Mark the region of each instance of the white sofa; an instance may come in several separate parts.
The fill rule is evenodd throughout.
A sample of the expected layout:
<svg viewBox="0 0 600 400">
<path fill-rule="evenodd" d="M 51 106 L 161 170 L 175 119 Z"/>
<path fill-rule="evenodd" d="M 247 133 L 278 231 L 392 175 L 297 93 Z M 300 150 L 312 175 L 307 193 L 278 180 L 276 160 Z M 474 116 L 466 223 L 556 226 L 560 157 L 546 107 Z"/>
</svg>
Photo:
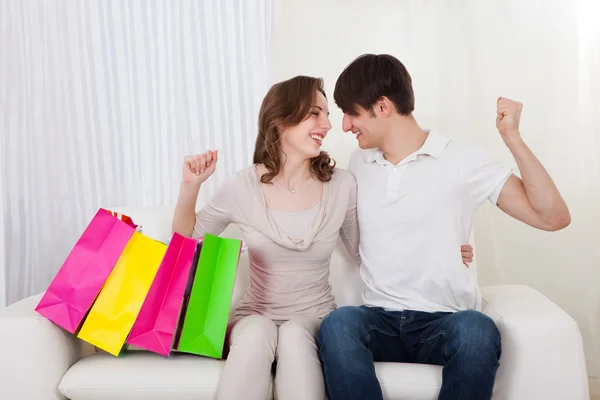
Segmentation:
<svg viewBox="0 0 600 400">
<path fill-rule="evenodd" d="M 0 400 L 54 400 L 67 398 L 73 400 L 197 400 L 214 399 L 224 361 L 190 355 L 176 354 L 168 358 L 140 351 L 127 353 L 118 358 L 99 352 L 65 332 L 34 312 L 34 308 L 42 295 L 36 295 L 0 310 Z M 581 336 L 577 325 L 571 317 L 541 294 L 526 286 L 493 286 L 482 289 L 484 300 L 483 311 L 495 320 L 502 335 L 503 351 L 496 381 L 494 399 L 527 400 L 585 400 L 589 398 L 585 363 Z M 441 383 L 441 367 L 413 364 L 391 363 L 376 363 L 376 369 L 386 399 L 436 399 Z M 357 270 L 343 248 L 338 246 L 332 260 L 331 281 L 338 305 L 360 304 L 361 283 Z M 143 226 L 145 235 L 161 240 L 169 240 L 172 208 L 144 207 L 119 209 Z M 234 294 L 234 303 L 239 300 L 248 284 L 247 255 L 241 261 Z M 233 226 L 222 235 L 236 238 L 240 234 Z"/>
</svg>

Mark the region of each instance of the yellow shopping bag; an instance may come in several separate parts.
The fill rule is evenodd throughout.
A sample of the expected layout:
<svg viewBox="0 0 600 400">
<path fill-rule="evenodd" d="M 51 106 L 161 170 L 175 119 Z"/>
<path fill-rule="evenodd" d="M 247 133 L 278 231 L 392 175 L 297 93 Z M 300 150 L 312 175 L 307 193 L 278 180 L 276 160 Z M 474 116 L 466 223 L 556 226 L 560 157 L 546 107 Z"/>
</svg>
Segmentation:
<svg viewBox="0 0 600 400">
<path fill-rule="evenodd" d="M 166 245 L 151 239 L 139 232 L 135 232 L 122 253 L 90 311 L 78 335 L 79 338 L 111 354 L 118 356 L 137 317 L 167 249 Z"/>
</svg>

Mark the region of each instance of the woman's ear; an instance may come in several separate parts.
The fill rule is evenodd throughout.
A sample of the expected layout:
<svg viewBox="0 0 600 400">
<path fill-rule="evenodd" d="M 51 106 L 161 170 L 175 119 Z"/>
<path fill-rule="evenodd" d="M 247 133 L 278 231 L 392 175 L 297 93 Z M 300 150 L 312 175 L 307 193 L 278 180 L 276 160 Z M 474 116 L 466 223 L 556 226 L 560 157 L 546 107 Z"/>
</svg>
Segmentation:
<svg viewBox="0 0 600 400">
<path fill-rule="evenodd" d="M 280 135 L 284 133 L 285 129 L 285 128 L 282 124 L 278 123 L 276 123 L 275 128 L 276 128 L 276 132 Z"/>
</svg>

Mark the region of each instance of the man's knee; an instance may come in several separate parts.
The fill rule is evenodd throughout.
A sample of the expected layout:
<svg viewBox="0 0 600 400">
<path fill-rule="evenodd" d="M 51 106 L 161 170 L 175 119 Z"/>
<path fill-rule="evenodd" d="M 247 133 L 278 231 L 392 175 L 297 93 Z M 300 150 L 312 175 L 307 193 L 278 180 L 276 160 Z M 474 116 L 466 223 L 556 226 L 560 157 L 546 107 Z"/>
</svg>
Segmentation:
<svg viewBox="0 0 600 400">
<path fill-rule="evenodd" d="M 362 327 L 365 315 L 368 311 L 362 307 L 346 306 L 337 309 L 333 311 L 324 318 L 317 338 L 319 345 L 332 341 L 340 340 L 349 335 L 351 336 L 359 333 Z"/>
<path fill-rule="evenodd" d="M 486 315 L 477 311 L 469 310 L 460 312 L 456 314 L 452 329 L 453 334 L 456 344 L 458 350 L 467 350 L 476 355 L 487 356 L 494 353 L 499 359 L 501 351 L 501 335 L 496 325 L 492 319 Z"/>
</svg>

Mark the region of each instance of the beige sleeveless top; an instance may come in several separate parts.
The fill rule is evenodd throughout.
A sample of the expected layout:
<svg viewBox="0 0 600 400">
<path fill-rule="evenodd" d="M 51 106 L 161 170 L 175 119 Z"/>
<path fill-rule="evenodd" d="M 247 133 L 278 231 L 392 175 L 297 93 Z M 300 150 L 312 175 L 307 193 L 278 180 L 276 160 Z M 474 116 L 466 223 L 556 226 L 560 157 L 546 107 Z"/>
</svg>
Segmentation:
<svg viewBox="0 0 600 400">
<path fill-rule="evenodd" d="M 241 229 L 244 241 L 247 246 L 250 264 L 250 285 L 235 312 L 234 318 L 255 314 L 264 315 L 279 324 L 297 316 L 322 317 L 337 307 L 329 283 L 329 267 L 332 253 L 340 236 L 353 259 L 360 265 L 360 258 L 358 253 L 359 233 L 356 204 L 356 183 L 354 177 L 345 170 L 336 169 L 330 181 L 324 183 L 321 202 L 311 209 L 296 214 L 267 209 L 258 173 L 254 165 L 240 171 L 221 185 L 208 203 L 196 215 L 193 237 L 198 238 L 207 233 L 218 235 L 232 222 Z"/>
</svg>

